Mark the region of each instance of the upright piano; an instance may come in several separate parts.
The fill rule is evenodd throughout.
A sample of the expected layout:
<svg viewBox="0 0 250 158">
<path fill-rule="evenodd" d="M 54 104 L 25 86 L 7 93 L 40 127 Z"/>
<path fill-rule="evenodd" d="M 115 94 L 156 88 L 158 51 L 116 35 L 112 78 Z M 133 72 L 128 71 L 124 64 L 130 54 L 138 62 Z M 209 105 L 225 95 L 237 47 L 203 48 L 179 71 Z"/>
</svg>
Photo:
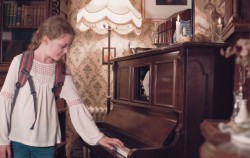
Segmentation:
<svg viewBox="0 0 250 158">
<path fill-rule="evenodd" d="M 123 155 L 120 151 L 123 149 L 110 150 L 98 145 L 96 146 L 88 146 L 92 158 L 195 158 L 199 158 L 199 148 L 203 141 L 199 126 L 204 119 L 227 119 L 231 116 L 233 104 L 233 90 L 234 58 L 226 58 L 220 55 L 220 49 L 227 46 L 222 43 L 202 43 L 186 42 L 188 43 L 177 44 L 159 48 L 155 48 L 128 56 L 112 59 L 113 65 L 114 85 L 112 102 L 113 106 L 105 121 L 98 123 L 99 128 L 105 135 L 118 138 L 123 141 L 128 149 Z"/>
</svg>

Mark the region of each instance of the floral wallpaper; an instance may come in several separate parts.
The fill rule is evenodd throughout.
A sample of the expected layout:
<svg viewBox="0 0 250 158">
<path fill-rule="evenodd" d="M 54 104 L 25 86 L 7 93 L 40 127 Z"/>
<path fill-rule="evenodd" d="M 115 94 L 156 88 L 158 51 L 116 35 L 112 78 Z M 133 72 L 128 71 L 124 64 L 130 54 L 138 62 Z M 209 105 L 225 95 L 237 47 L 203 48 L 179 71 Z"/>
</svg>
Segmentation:
<svg viewBox="0 0 250 158">
<path fill-rule="evenodd" d="M 79 91 L 80 96 L 87 107 L 106 107 L 108 69 L 107 65 L 102 65 L 102 48 L 108 46 L 108 35 L 100 35 L 91 30 L 84 32 L 79 31 L 76 27 L 76 15 L 79 10 L 92 0 L 68 0 L 68 20 L 75 29 L 76 33 L 75 39 L 67 56 L 66 61 L 71 71 L 75 83 Z M 195 41 L 203 41 L 209 42 L 218 39 L 218 37 L 214 37 L 213 33 L 217 23 L 218 18 L 221 17 L 223 22 L 225 0 L 194 0 L 195 11 L 194 15 L 195 23 Z M 129 44 L 131 48 L 140 47 L 154 47 L 151 42 L 151 34 L 154 30 L 154 22 L 143 22 L 140 35 L 138 36 L 133 33 L 126 35 L 121 35 L 111 31 L 111 47 L 116 48 L 116 57 L 127 55 L 131 52 L 128 48 Z M 79 142 L 79 136 L 75 131 L 71 123 L 67 111 L 67 131 L 66 133 L 67 137 L 66 152 L 67 158 L 71 158 L 71 151 L 72 147 L 81 146 Z M 134 7 L 139 11 L 141 11 L 141 0 L 130 0 Z M 112 85 L 113 81 L 112 72 L 111 73 L 111 97 L 112 95 Z"/>
<path fill-rule="evenodd" d="M 223 20 L 225 12 L 225 0 L 194 0 L 194 12 L 195 18 L 194 16 L 195 22 L 195 27 L 194 25 L 195 33 L 195 38 L 194 40 L 198 42 L 215 42 L 219 40 L 218 27 L 217 29 L 218 21 L 218 20 L 220 17 L 223 25 Z"/>
<path fill-rule="evenodd" d="M 71 47 L 70 51 L 67 55 L 66 61 L 72 73 L 75 84 L 79 91 L 81 97 L 86 106 L 99 107 L 106 107 L 108 68 L 107 65 L 102 65 L 102 48 L 108 46 L 108 38 L 107 34 L 103 35 L 96 34 L 93 30 L 89 30 L 85 32 L 80 32 L 76 27 L 76 16 L 78 11 L 83 7 L 91 1 L 89 0 L 70 0 L 68 3 L 69 10 L 68 11 L 68 19 L 74 28 L 75 26 L 76 35 L 75 39 Z M 116 47 L 116 58 L 127 54 L 129 42 L 131 48 L 138 47 L 154 47 L 151 42 L 150 36 L 154 26 L 154 22 L 143 22 L 142 27 L 142 32 L 139 36 L 134 34 L 133 32 L 127 35 L 120 35 L 115 32 L 111 32 L 111 47 Z M 67 143 L 66 147 L 67 149 L 66 153 L 68 158 L 70 158 L 70 152 L 72 147 L 79 136 L 76 133 L 70 121 L 69 117 L 67 112 Z M 130 1 L 139 12 L 141 9 L 141 1 L 135 0 Z M 111 97 L 112 95 L 112 85 L 113 81 L 112 72 L 111 73 Z"/>
</svg>

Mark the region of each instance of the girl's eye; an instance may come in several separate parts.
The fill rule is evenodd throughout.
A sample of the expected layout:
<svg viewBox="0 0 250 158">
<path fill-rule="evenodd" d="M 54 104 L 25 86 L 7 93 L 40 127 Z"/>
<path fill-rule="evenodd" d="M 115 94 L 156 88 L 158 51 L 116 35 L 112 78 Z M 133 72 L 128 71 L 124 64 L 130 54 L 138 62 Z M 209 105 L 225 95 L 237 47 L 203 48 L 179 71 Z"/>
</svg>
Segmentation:
<svg viewBox="0 0 250 158">
<path fill-rule="evenodd" d="M 58 46 L 62 48 L 60 49 L 70 48 L 70 45 L 69 44 L 63 45 L 58 44 L 60 45 Z"/>
<path fill-rule="evenodd" d="M 67 45 L 59 45 L 62 49 L 67 47 Z"/>
<path fill-rule="evenodd" d="M 59 45 L 63 48 L 65 48 L 67 46 L 65 45 Z"/>
</svg>

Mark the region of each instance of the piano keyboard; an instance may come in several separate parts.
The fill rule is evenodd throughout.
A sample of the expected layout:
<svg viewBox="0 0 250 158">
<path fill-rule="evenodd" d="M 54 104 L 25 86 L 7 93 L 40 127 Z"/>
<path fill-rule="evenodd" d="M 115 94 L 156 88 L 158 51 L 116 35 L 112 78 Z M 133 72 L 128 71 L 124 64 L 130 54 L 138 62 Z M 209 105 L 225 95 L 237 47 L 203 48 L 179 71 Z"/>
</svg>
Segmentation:
<svg viewBox="0 0 250 158">
<path fill-rule="evenodd" d="M 130 149 L 126 147 L 122 148 L 116 147 L 115 146 L 113 150 L 124 157 L 127 158 L 128 155 L 131 149 Z"/>
<path fill-rule="evenodd" d="M 130 140 L 132 139 L 127 139 L 129 138 L 122 136 L 124 135 L 118 134 L 114 131 L 110 130 L 107 128 L 100 128 L 101 131 L 107 136 L 112 138 L 116 138 L 121 140 L 127 148 L 131 148 L 130 149 L 144 146 L 146 145 L 142 145 L 140 142 L 132 141 Z"/>
</svg>

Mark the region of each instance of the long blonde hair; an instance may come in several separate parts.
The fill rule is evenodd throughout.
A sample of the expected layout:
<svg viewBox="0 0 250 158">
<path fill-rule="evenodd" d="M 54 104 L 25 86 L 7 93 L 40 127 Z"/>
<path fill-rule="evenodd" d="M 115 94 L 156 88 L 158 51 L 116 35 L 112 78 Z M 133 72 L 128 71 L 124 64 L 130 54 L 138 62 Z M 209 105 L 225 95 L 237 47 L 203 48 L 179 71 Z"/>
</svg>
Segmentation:
<svg viewBox="0 0 250 158">
<path fill-rule="evenodd" d="M 29 50 L 33 50 L 37 49 L 40 45 L 43 37 L 46 36 L 50 39 L 52 40 L 59 37 L 64 34 L 69 34 L 73 36 L 75 36 L 75 32 L 69 22 L 68 22 L 63 18 L 59 16 L 52 16 L 47 19 L 39 26 L 37 30 L 33 35 L 32 40 L 29 46 Z"/>
</svg>

